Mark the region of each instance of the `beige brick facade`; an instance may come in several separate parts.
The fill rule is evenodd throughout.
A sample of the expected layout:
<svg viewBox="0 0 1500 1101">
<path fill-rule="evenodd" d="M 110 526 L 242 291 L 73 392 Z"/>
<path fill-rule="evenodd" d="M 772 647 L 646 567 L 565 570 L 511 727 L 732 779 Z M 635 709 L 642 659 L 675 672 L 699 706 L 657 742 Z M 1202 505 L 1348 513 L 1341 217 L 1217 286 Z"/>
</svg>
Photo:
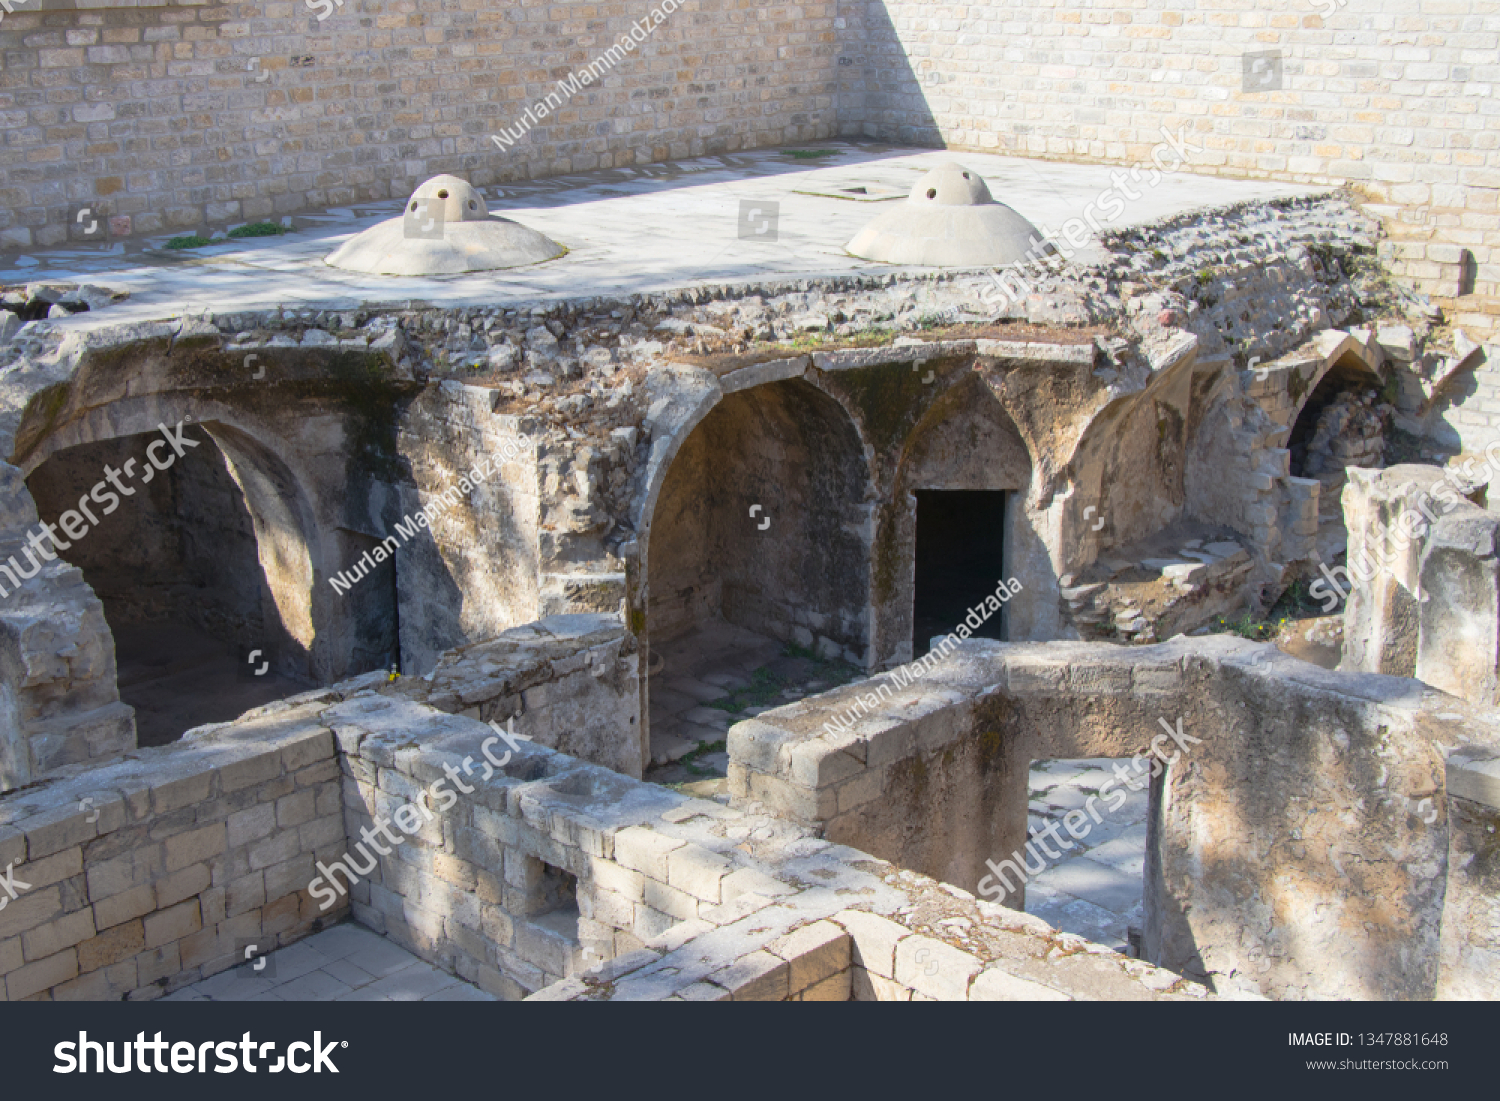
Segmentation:
<svg viewBox="0 0 1500 1101">
<path fill-rule="evenodd" d="M 835 131 L 833 1 L 770 7 L 736 0 L 687 0 L 591 89 L 586 87 L 512 148 L 502 151 L 490 138 L 618 40 L 653 9 L 649 3 L 494 4 L 463 0 L 417 4 L 406 0 L 234 3 L 79 3 L 76 10 L 40 10 L 28 0 L 0 20 L 0 129 L 0 248 L 49 246 L 82 233 L 72 220 L 81 206 L 112 220 L 111 233 L 134 236 L 270 218 L 305 209 L 407 195 L 421 180 L 443 171 L 462 175 L 478 185 L 831 137 Z"/>
<path fill-rule="evenodd" d="M 1131 164 L 1145 158 L 1167 130 L 1186 129 L 1205 150 L 1190 157 L 1194 172 L 1353 186 L 1373 202 L 1392 236 L 1382 247 L 1392 268 L 1436 294 L 1495 294 L 1500 284 L 1500 134 L 1492 92 L 1500 76 L 1500 4 L 1492 0 L 1275 0 L 1253 5 L 1233 0 L 1185 0 L 1181 3 L 1111 0 L 1096 4 L 936 4 L 922 0 L 885 0 L 841 7 L 840 132 L 912 143 L 1005 152 L 1038 157 Z M 1247 76 L 1245 53 L 1280 54 Z"/>
</svg>

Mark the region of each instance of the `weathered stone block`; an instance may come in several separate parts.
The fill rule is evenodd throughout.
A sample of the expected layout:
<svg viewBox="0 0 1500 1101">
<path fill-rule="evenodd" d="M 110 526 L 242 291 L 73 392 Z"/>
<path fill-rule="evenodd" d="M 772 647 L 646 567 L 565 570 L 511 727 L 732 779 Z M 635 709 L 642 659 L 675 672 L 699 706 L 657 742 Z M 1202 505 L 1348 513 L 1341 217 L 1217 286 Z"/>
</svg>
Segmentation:
<svg viewBox="0 0 1500 1101">
<path fill-rule="evenodd" d="M 890 979 L 895 977 L 895 950 L 899 941 L 912 934 L 907 927 L 884 917 L 862 911 L 844 910 L 831 919 L 846 930 L 852 938 L 852 961 L 875 975 Z"/>
<path fill-rule="evenodd" d="M 974 956 L 932 938 L 914 934 L 898 942 L 896 949 L 895 980 L 918 993 L 943 1001 L 967 1000 L 970 979 L 981 969 L 980 961 Z"/>
<path fill-rule="evenodd" d="M 38 891 L 28 892 L 13 900 L 9 900 L 6 908 L 0 911 L 0 939 L 17 936 L 28 930 L 33 929 L 62 915 L 63 911 L 61 886 L 54 886 Z"/>
<path fill-rule="evenodd" d="M 663 884 L 668 881 L 669 873 L 667 858 L 672 851 L 682 847 L 686 842 L 659 834 L 643 827 L 632 827 L 617 834 L 615 840 L 615 861 L 626 868 L 640 872 L 647 877 Z"/>
<path fill-rule="evenodd" d="M 1068 995 L 1051 987 L 1013 975 L 998 965 L 991 965 L 979 974 L 970 987 L 969 999 L 975 1001 L 1067 1001 L 1072 1000 Z"/>
<path fill-rule="evenodd" d="M 696 845 L 689 844 L 668 853 L 669 886 L 716 906 L 721 900 L 721 881 L 734 869 L 731 861 Z"/>
<path fill-rule="evenodd" d="M 647 879 L 644 885 L 643 901 L 646 906 L 669 915 L 678 921 L 698 917 L 698 902 L 693 896 L 662 883 Z"/>
<path fill-rule="evenodd" d="M 790 966 L 789 979 L 789 991 L 795 995 L 834 975 L 847 970 L 851 963 L 851 939 L 846 930 L 830 921 L 819 921 L 793 931 L 767 945 L 766 950 L 788 962 Z"/>
<path fill-rule="evenodd" d="M 215 824 L 167 839 L 165 843 L 164 869 L 169 872 L 178 871 L 191 865 L 206 861 L 226 851 L 226 830 L 224 824 Z"/>
<path fill-rule="evenodd" d="M 22 942 L 25 958 L 29 962 L 52 956 L 93 937 L 95 931 L 91 911 L 87 909 L 65 915 L 22 934 Z"/>
<path fill-rule="evenodd" d="M 7 1000 L 18 1001 L 77 977 L 78 965 L 76 952 L 71 948 L 62 952 L 27 965 L 7 975 L 4 980 Z"/>
<path fill-rule="evenodd" d="M 710 982 L 730 992 L 734 1001 L 784 1001 L 788 997 L 790 969 L 787 963 L 769 952 L 757 951 L 745 956 L 708 977 Z"/>
<path fill-rule="evenodd" d="M 199 864 L 182 870 L 159 879 L 155 885 L 156 909 L 166 909 L 209 888 L 211 881 L 211 874 L 207 865 Z"/>
<path fill-rule="evenodd" d="M 193 899 L 164 910 L 146 916 L 144 920 L 144 934 L 148 948 L 157 948 L 170 942 L 176 941 L 201 929 L 200 910 L 197 900 Z"/>
<path fill-rule="evenodd" d="M 78 970 L 85 972 L 96 971 L 127 959 L 145 949 L 145 932 L 140 919 L 136 918 L 78 944 Z"/>
<path fill-rule="evenodd" d="M 856 966 L 851 968 L 851 1001 L 911 1001 L 911 991 L 894 980 L 873 974 L 861 967 Z"/>
<path fill-rule="evenodd" d="M 96 928 L 102 931 L 150 912 L 156 908 L 156 894 L 153 885 L 145 884 L 95 903 L 93 907 Z"/>
</svg>

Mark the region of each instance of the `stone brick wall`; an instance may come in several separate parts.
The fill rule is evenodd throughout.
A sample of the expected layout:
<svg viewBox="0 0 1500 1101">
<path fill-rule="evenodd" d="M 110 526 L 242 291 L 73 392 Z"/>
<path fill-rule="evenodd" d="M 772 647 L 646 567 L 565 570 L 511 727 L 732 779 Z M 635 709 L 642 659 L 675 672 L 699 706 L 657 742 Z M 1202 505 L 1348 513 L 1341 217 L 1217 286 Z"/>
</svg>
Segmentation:
<svg viewBox="0 0 1500 1101">
<path fill-rule="evenodd" d="M 735 0 L 688 0 L 601 81 L 586 87 L 515 145 L 503 151 L 491 140 L 566 77 L 619 41 L 652 7 L 625 3 L 540 5 L 411 4 L 387 0 L 181 4 L 156 0 L 119 6 L 82 2 L 43 11 L 35 1 L 4 16 L 0 39 L 6 60 L 0 91 L 5 155 L 0 169 L 0 242 L 9 247 L 54 245 L 76 230 L 72 214 L 86 204 L 117 233 L 147 234 L 275 217 L 292 211 L 407 195 L 422 179 L 447 171 L 479 185 L 822 138 L 834 133 L 834 4 L 828 0 L 790 6 L 755 5 Z"/>
<path fill-rule="evenodd" d="M 1395 270 L 1436 294 L 1498 293 L 1500 266 L 1492 241 L 1500 224 L 1500 153 L 1490 134 L 1497 45 L 1496 0 L 1455 8 L 1434 2 L 1278 0 L 1250 11 L 1227 0 L 1199 0 L 1183 12 L 1129 0 L 1093 7 L 960 6 L 903 0 L 756 7 L 733 0 L 689 0 L 616 68 L 503 152 L 490 138 L 621 36 L 647 11 L 620 3 L 481 10 L 453 2 L 420 12 L 389 0 L 318 4 L 330 14 L 320 22 L 303 3 L 175 5 L 159 1 L 126 7 L 15 8 L 0 28 L 8 65 L 0 89 L 7 156 L 0 170 L 0 246 L 48 246 L 82 230 L 72 215 L 86 204 L 118 234 L 155 233 L 273 217 L 303 209 L 403 196 L 428 175 L 452 171 L 479 185 L 843 135 L 1131 165 L 1181 127 L 1204 149 L 1190 158 L 1194 171 L 1356 186 L 1388 227 L 1382 253 Z M 1265 54 L 1263 68 L 1247 74 L 1246 54 Z"/>
<path fill-rule="evenodd" d="M 41 787 L 0 798 L 0 858 L 26 886 L 0 913 L 0 978 L 6 998 L 153 998 L 240 962 L 247 943 L 266 951 L 348 913 L 447 970 L 505 998 L 616 1000 L 1015 1000 L 1204 998 L 1202 985 L 1054 930 L 1043 922 L 825 838 L 789 818 L 697 800 L 527 742 L 507 749 L 483 723 L 405 699 L 375 674 L 269 706 L 240 720 L 106 768 L 65 770 Z M 1133 716 L 1120 712 L 1120 670 L 1099 657 L 1108 647 L 983 645 L 984 655 L 1006 654 L 1003 680 L 1019 709 L 1040 707 L 1066 684 L 1079 701 L 1059 701 L 1046 717 L 1077 725 L 1074 703 L 1104 726 L 1129 732 Z M 1209 641 L 1191 669 L 1159 652 L 1132 651 L 1138 693 L 1163 708 L 1173 687 L 1208 672 L 1266 712 L 1266 692 L 1285 702 L 1287 680 L 1259 672 L 1260 647 Z M 1454 861 L 1476 893 L 1443 929 L 1464 967 L 1486 974 L 1483 922 L 1488 863 Z M 954 707 L 994 678 L 986 659 L 943 674 L 939 693 L 953 699 L 916 722 L 916 734 L 942 753 L 953 744 L 927 735 L 952 724 Z M 1483 787 L 1487 731 L 1444 697 L 1422 719 L 1441 738 L 1457 724 L 1473 738 Z M 1411 700 L 1379 697 L 1373 682 L 1362 689 L 1381 713 L 1392 786 L 1405 790 L 1394 737 Z M 1196 806 L 1213 795 L 1179 780 L 1165 830 L 1213 828 L 1180 821 L 1180 803 Z M 1203 773 L 1243 754 L 1228 737 L 1186 772 Z M 1274 769 L 1275 749 L 1253 745 L 1248 767 Z M 394 824 L 399 841 L 370 849 L 376 823 Z M 1341 702 L 1337 721 L 1359 738 L 1356 716 Z M 1455 803 L 1486 796 L 1453 780 Z M 1169 886 L 1181 891 L 1171 859 L 1161 865 Z M 1318 717 L 1299 713 L 1293 719 L 1311 731 Z M 1310 847 L 1323 844 L 1316 827 L 1305 825 Z M 1489 844 L 1473 829 L 1461 845 Z M 1306 695 L 1329 695 L 1320 681 Z M 1202 701 L 1201 683 L 1185 693 Z"/>
<path fill-rule="evenodd" d="M 323 914 L 306 892 L 317 860 L 336 860 L 345 848 L 339 773 L 330 732 L 307 720 L 309 709 L 282 708 L 279 713 L 243 721 L 228 730 L 157 749 L 103 768 L 72 767 L 35 789 L 0 799 L 0 867 L 14 865 L 13 882 L 27 886 L 0 911 L 0 979 L 5 1000 L 149 1000 L 244 961 L 247 944 L 265 953 L 339 918 L 347 906 Z"/>
<path fill-rule="evenodd" d="M 639 665 L 636 640 L 612 617 L 580 614 L 553 616 L 504 632 L 492 639 L 444 653 L 429 676 L 405 677 L 383 689 L 386 694 L 408 698 L 439 710 L 489 722 L 520 717 L 516 730 L 539 744 L 627 775 L 640 777 L 648 757 L 649 741 L 640 718 Z"/>
<path fill-rule="evenodd" d="M 447 381 L 425 389 L 400 421 L 397 446 L 410 471 L 411 482 L 376 490 L 388 497 L 371 510 L 376 516 L 373 534 L 378 538 L 397 534 L 397 525 L 411 526 L 411 518 L 427 507 L 438 515 L 410 541 L 398 535 L 395 563 L 403 669 L 429 671 L 441 651 L 485 638 L 538 617 L 538 515 L 540 488 L 535 444 L 513 416 L 495 414 L 496 391 Z M 466 475 L 476 471 L 483 481 L 474 485 Z M 443 495 L 459 503 L 444 508 Z"/>
<path fill-rule="evenodd" d="M 1344 610 L 1344 653 L 1341 669 L 1412 677 L 1481 706 L 1494 704 L 1500 695 L 1500 516 L 1459 496 L 1468 486 L 1457 468 L 1450 473 L 1436 466 L 1402 464 L 1380 471 L 1352 470 L 1342 500 L 1349 536 L 1347 573 L 1337 573 L 1336 581 L 1349 595 Z"/>
<path fill-rule="evenodd" d="M 645 946 L 550 987 L 530 998 L 535 1001 L 932 1001 L 1199 1000 L 1211 997 L 1203 986 L 1140 960 L 1129 959 L 1072 934 L 1058 933 L 1041 920 L 982 901 L 958 890 L 835 845 L 790 866 L 786 881 L 802 889 L 774 900 L 745 894 L 712 921 L 687 921 L 646 942 Z M 852 907 L 844 906 L 836 893 L 815 888 L 805 876 L 821 874 L 861 899 Z"/>
<path fill-rule="evenodd" d="M 1354 690 L 1341 678 L 1280 654 L 1275 648 L 1214 636 L 1145 647 L 1068 643 L 1008 645 L 970 639 L 923 678 L 903 687 L 889 675 L 840 688 L 734 725 L 728 738 L 732 806 L 802 822 L 827 838 L 968 889 L 984 886 L 986 860 L 1005 861 L 1027 845 L 1027 777 L 1032 760 L 1062 757 L 1142 757 L 1167 722 L 1194 739 L 1178 749 L 1167 740 L 1161 754 L 1176 757 L 1153 786 L 1154 841 L 1145 863 L 1145 953 L 1152 960 L 1193 978 L 1209 978 L 1219 991 L 1247 982 L 1262 996 L 1432 997 L 1439 979 L 1443 875 L 1451 825 L 1411 809 L 1422 795 L 1439 814 L 1452 813 L 1444 794 L 1441 743 L 1496 749 L 1496 735 L 1477 711 L 1441 692 L 1414 693 L 1410 681 L 1369 677 Z M 1312 807 L 1362 807 L 1356 820 L 1335 824 Z M 1322 917 L 1315 924 L 1272 917 L 1314 904 Z M 1022 905 L 1019 869 L 1001 902 Z M 1330 850 L 1353 856 L 1335 873 L 1324 863 Z M 1220 902 L 1243 897 L 1252 883 L 1255 904 Z M 1297 830 L 1302 843 L 1288 847 L 1288 830 Z M 1403 854 L 1388 865 L 1374 858 L 1379 854 Z"/>
<path fill-rule="evenodd" d="M 1491 0 L 1460 4 L 1395 0 L 1275 0 L 1254 7 L 1223 0 L 1164 6 L 1141 0 L 1116 0 L 1096 5 L 958 5 L 917 0 L 867 0 L 841 9 L 839 115 L 840 132 L 908 143 L 1125 164 L 1141 162 L 1167 131 L 1184 130 L 1204 151 L 1189 157 L 1193 171 L 1355 186 L 1370 199 L 1392 236 L 1381 248 L 1394 269 L 1437 294 L 1495 293 L 1500 284 L 1500 254 L 1494 251 L 1500 223 L 1500 147 L 1493 138 L 1492 88 L 1500 76 L 1500 5 Z M 1259 72 L 1246 74 L 1250 53 L 1277 54 Z"/>
<path fill-rule="evenodd" d="M 1140 961 L 1129 960 L 1032 919 L 816 837 L 790 823 L 679 795 L 529 744 L 489 776 L 478 771 L 487 729 L 462 716 L 441 716 L 409 703 L 364 698 L 329 709 L 322 717 L 337 733 L 346 771 L 346 810 L 351 838 L 448 777 L 468 775 L 469 791 L 452 802 L 433 796 L 434 817 L 404 838 L 352 892 L 354 917 L 423 957 L 507 1000 L 849 1000 L 1203 998 L 1204 988 Z M 554 883 L 571 876 L 576 906 L 558 905 Z"/>
</svg>

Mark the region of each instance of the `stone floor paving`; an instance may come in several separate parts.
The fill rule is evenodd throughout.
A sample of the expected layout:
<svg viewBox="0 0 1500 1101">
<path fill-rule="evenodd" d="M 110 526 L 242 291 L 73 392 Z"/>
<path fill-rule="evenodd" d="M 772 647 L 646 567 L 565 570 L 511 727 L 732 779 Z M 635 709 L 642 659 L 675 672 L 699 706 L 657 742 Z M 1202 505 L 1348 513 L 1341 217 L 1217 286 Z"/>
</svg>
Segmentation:
<svg viewBox="0 0 1500 1101">
<path fill-rule="evenodd" d="M 1075 933 L 1122 952 L 1127 950 L 1129 928 L 1143 926 L 1143 875 L 1150 793 L 1144 783 L 1137 792 L 1117 783 L 1107 800 L 1095 805 L 1103 821 L 1088 820 L 1091 830 L 1060 858 L 1027 882 L 1025 909 L 1063 931 Z M 1052 820 L 1059 823 L 1058 834 L 1072 840 L 1060 824 L 1069 810 L 1084 808 L 1087 802 L 1113 774 L 1113 759 L 1054 760 L 1035 761 L 1031 770 L 1029 824 L 1032 837 Z M 1108 809 L 1115 790 L 1127 797 L 1117 811 Z"/>
<path fill-rule="evenodd" d="M 170 1001 L 493 1001 L 498 1000 L 476 987 L 429 964 L 383 936 L 352 922 L 346 922 L 179 990 L 161 1000 Z"/>
<path fill-rule="evenodd" d="M 0 260 L 0 282 L 80 281 L 131 292 L 130 299 L 97 313 L 82 313 L 55 323 L 70 328 L 171 317 L 190 311 L 254 310 L 275 307 L 349 309 L 364 303 L 425 301 L 450 307 L 536 302 L 548 299 L 657 292 L 696 284 L 904 270 L 850 256 L 843 247 L 887 202 L 901 200 L 925 171 L 955 159 L 984 175 L 995 198 L 1014 207 L 1046 233 L 1077 216 L 1111 185 L 1118 168 L 984 154 L 830 142 L 817 145 L 830 154 L 809 161 L 778 148 L 484 187 L 489 209 L 545 233 L 570 250 L 560 259 L 510 270 L 431 278 L 378 276 L 332 269 L 322 260 L 351 236 L 400 212 L 405 196 L 288 217 L 292 233 L 278 237 L 229 239 L 203 248 L 170 253 L 161 248 L 173 234 L 89 247 L 61 247 Z M 1144 190 L 1108 228 L 1114 230 L 1226 204 L 1315 194 L 1329 189 L 1177 173 Z M 1079 252 L 1080 263 L 1094 253 L 1092 243 Z"/>
<path fill-rule="evenodd" d="M 716 618 L 668 641 L 653 644 L 650 686 L 650 719 L 652 766 L 645 775 L 648 781 L 673 785 L 696 797 L 727 799 L 727 731 L 730 724 L 829 689 L 860 674 L 843 662 L 827 662 L 775 640 Z"/>
</svg>

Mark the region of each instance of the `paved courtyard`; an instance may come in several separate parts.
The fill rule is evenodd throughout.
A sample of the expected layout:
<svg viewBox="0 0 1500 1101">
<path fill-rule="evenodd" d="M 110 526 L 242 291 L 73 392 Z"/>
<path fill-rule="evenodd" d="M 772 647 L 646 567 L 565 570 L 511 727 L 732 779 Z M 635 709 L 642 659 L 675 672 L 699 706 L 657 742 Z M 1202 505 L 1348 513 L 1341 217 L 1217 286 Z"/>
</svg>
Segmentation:
<svg viewBox="0 0 1500 1101">
<path fill-rule="evenodd" d="M 1076 933 L 1105 946 L 1126 951 L 1128 927 L 1143 927 L 1143 871 L 1150 794 L 1143 782 L 1139 792 L 1116 786 L 1127 798 L 1118 811 L 1109 811 L 1107 803 L 1096 804 L 1103 818 L 1088 834 L 1026 885 L 1026 910 L 1063 931 Z M 1033 836 L 1050 821 L 1059 822 L 1059 835 L 1070 837 L 1060 826 L 1068 810 L 1083 809 L 1087 801 L 1113 773 L 1111 759 L 1035 761 L 1030 775 L 1030 831 Z"/>
<path fill-rule="evenodd" d="M 499 1000 L 472 985 L 435 968 L 383 936 L 352 922 L 347 922 L 181 989 L 161 1000 L 168 1001 L 491 1001 Z"/>
<path fill-rule="evenodd" d="M 519 221 L 567 246 L 568 254 L 554 261 L 505 271 L 438 277 L 373 276 L 330 268 L 323 259 L 349 237 L 400 212 L 405 197 L 283 218 L 294 232 L 280 237 L 235 239 L 180 253 L 161 250 L 172 233 L 91 247 L 59 247 L 0 260 L 0 282 L 82 281 L 129 291 L 132 298 L 97 314 L 83 313 L 61 323 L 70 327 L 175 316 L 181 312 L 313 307 L 347 309 L 361 304 L 427 302 L 452 307 L 654 292 L 701 283 L 901 270 L 849 256 L 842 248 L 868 220 L 905 196 L 923 172 L 956 160 L 984 175 L 995 198 L 1014 207 L 1043 231 L 1056 230 L 1109 188 L 1121 169 L 974 153 L 911 149 L 872 144 L 821 143 L 794 152 L 780 148 L 536 180 L 482 189 L 491 211 Z M 1277 183 L 1198 177 L 1184 172 L 1165 175 L 1155 187 L 1143 187 L 1109 229 L 1138 225 L 1212 206 L 1310 194 L 1325 190 Z"/>
</svg>

